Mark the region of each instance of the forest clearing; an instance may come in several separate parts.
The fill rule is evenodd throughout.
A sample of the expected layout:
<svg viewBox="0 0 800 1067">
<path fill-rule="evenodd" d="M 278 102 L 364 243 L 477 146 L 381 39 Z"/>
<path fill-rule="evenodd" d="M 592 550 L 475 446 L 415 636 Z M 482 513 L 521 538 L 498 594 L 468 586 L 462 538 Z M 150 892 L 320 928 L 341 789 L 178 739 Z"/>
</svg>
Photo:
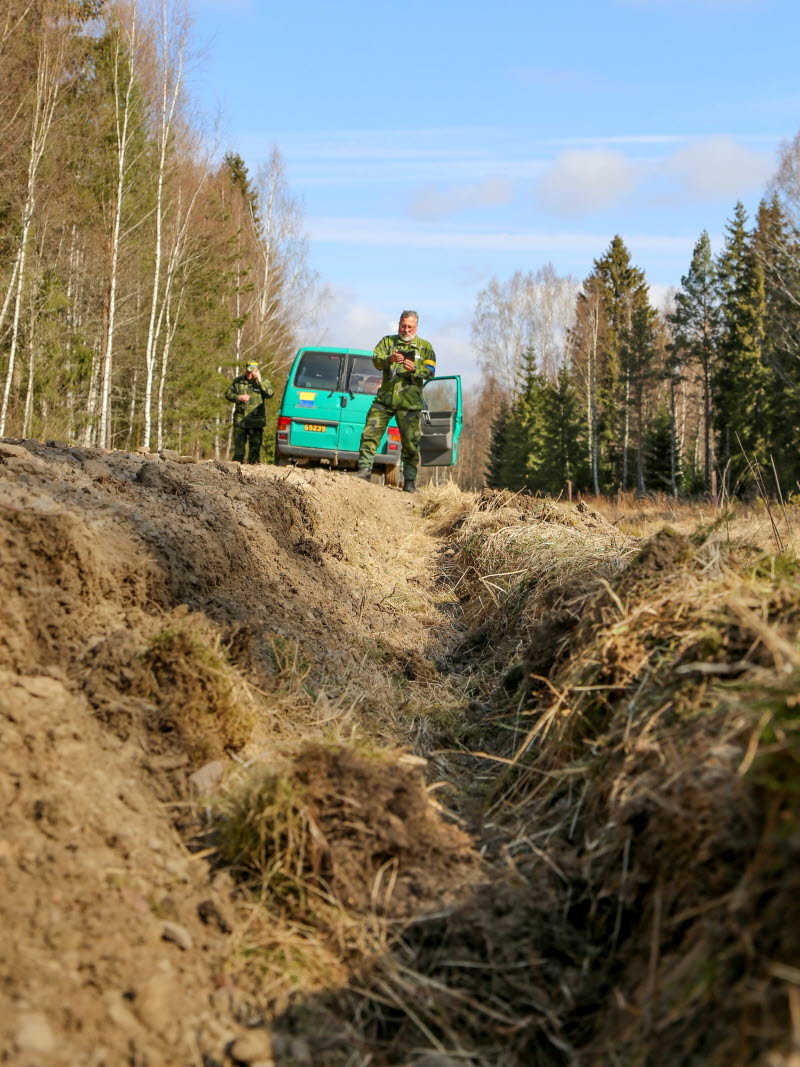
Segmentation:
<svg viewBox="0 0 800 1067">
<path fill-rule="evenodd" d="M 680 506 L 668 500 L 567 503 L 506 492 L 428 486 L 414 498 L 325 471 L 193 461 L 170 451 L 157 455 L 6 439 L 0 443 L 3 542 L 0 899 L 3 915 L 0 1062 L 26 1067 L 148 1065 L 423 1065 L 758 1064 L 793 1067 L 800 1061 L 800 914 L 797 679 L 800 572 L 793 548 L 800 517 L 795 508 Z"/>
</svg>

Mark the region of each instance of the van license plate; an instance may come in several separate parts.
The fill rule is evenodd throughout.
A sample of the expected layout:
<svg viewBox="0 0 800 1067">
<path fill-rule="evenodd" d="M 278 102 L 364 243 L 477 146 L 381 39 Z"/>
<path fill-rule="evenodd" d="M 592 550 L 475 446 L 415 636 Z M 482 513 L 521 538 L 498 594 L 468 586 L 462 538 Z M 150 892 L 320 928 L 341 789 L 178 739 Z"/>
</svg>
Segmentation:
<svg viewBox="0 0 800 1067">
<path fill-rule="evenodd" d="M 325 426 L 312 424 L 304 424 L 303 428 L 305 431 L 320 432 L 325 432 L 326 428 Z"/>
</svg>

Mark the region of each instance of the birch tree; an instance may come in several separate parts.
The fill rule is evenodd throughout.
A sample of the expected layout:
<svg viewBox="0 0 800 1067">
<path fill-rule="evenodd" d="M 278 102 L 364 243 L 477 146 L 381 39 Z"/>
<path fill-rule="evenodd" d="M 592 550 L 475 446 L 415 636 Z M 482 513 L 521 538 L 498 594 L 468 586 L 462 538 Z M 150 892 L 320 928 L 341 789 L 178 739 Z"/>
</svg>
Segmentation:
<svg viewBox="0 0 800 1067">
<path fill-rule="evenodd" d="M 107 305 L 105 334 L 103 340 L 99 395 L 98 443 L 104 447 L 110 447 L 110 403 L 119 289 L 120 250 L 123 233 L 122 222 L 136 131 L 134 113 L 137 103 L 137 68 L 139 60 L 139 17 L 138 0 L 130 0 L 127 7 L 118 7 L 119 21 L 114 29 L 111 73 L 113 97 L 113 151 L 115 180 L 111 211 L 111 228 L 109 246 Z"/>
<path fill-rule="evenodd" d="M 159 21 L 156 50 L 155 99 L 155 120 L 157 159 L 155 209 L 155 233 L 153 274 L 149 321 L 145 349 L 145 379 L 143 405 L 144 426 L 141 444 L 149 448 L 151 443 L 152 421 L 152 397 L 159 327 L 164 315 L 164 307 L 161 302 L 162 262 L 164 255 L 164 222 L 169 206 L 166 202 L 165 189 L 170 148 L 174 134 L 183 81 L 184 66 L 189 29 L 189 19 L 185 0 L 160 0 L 158 15 Z M 167 284 L 174 275 L 174 254 L 167 275 Z M 181 233 L 182 225 L 178 224 L 177 233 Z"/>
<path fill-rule="evenodd" d="M 579 286 L 571 276 L 559 277 L 550 263 L 535 272 L 517 271 L 503 283 L 494 277 L 478 295 L 472 323 L 472 339 L 476 349 L 478 363 L 484 372 L 493 375 L 509 397 L 513 396 L 521 376 L 525 353 L 531 349 L 536 351 L 540 369 L 550 381 L 554 381 L 566 358 L 568 332 L 574 320 L 575 297 Z"/>
<path fill-rule="evenodd" d="M 258 238 L 257 245 L 259 268 L 256 282 L 257 344 L 266 344 L 273 361 L 279 365 L 287 365 L 294 354 L 297 332 L 312 321 L 321 295 L 318 290 L 318 275 L 308 267 L 308 243 L 303 227 L 303 214 L 300 206 L 289 190 L 282 156 L 277 148 L 273 146 L 269 158 L 257 170 L 255 184 L 259 217 L 252 220 Z"/>
<path fill-rule="evenodd" d="M 0 437 L 4 437 L 19 344 L 25 281 L 25 270 L 31 231 L 35 217 L 40 172 L 59 101 L 66 88 L 67 60 L 71 44 L 74 21 L 74 5 L 67 0 L 48 0 L 40 7 L 35 82 L 30 109 L 29 137 L 27 147 L 27 170 L 20 222 L 20 235 L 12 273 L 12 281 L 3 301 L 2 312 L 12 306 L 11 338 L 0 412 Z"/>
</svg>

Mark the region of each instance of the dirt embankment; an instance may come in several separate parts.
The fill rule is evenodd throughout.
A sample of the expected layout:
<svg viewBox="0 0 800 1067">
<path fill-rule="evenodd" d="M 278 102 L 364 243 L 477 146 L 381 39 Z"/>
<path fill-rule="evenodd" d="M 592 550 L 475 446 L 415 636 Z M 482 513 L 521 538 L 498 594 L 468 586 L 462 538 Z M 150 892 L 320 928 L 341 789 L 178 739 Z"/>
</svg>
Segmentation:
<svg viewBox="0 0 800 1067">
<path fill-rule="evenodd" d="M 300 1066 L 309 1067 L 574 1067 L 698 1064 L 797 1067 L 800 1045 L 798 831 L 800 568 L 796 556 L 766 550 L 757 533 L 765 516 L 688 516 L 682 532 L 654 523 L 651 537 L 631 537 L 593 508 L 488 491 L 474 498 L 447 487 L 414 498 L 334 474 L 185 461 L 180 456 L 93 452 L 55 444 L 0 442 L 0 914 L 0 1062 L 22 1067 Z"/>
<path fill-rule="evenodd" d="M 286 1062 L 310 1062 L 307 1047 L 294 1035 L 270 1037 L 246 992 L 238 986 L 230 958 L 248 918 L 231 872 L 210 866 L 206 850 L 187 849 L 185 835 L 197 832 L 199 810 L 229 770 L 247 763 L 294 766 L 281 748 L 318 738 L 329 747 L 304 753 L 290 774 L 318 808 L 314 830 L 338 841 L 333 848 L 316 841 L 321 880 L 367 907 L 380 870 L 396 911 L 435 906 L 475 869 L 467 839 L 435 813 L 417 768 L 388 755 L 383 773 L 352 755 L 331 759 L 331 742 L 358 733 L 366 719 L 389 741 L 402 738 L 394 723 L 407 688 L 433 671 L 422 654 L 435 614 L 404 610 L 418 596 L 430 545 L 412 538 L 412 503 L 396 491 L 361 485 L 332 474 L 185 462 L 176 455 L 150 456 L 8 441 L 0 444 L 0 809 L 1 996 L 0 1061 L 24 1065 L 161 1065 L 268 1062 L 280 1049 Z"/>
</svg>

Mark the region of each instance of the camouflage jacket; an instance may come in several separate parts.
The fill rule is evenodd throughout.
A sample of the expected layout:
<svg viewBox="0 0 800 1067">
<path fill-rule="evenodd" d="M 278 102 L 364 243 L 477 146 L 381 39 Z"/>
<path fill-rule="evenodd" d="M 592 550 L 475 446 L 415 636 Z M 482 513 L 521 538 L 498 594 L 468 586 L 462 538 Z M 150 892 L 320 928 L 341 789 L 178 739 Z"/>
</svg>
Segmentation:
<svg viewBox="0 0 800 1067">
<path fill-rule="evenodd" d="M 248 379 L 245 373 L 233 379 L 226 389 L 224 394 L 226 399 L 235 404 L 234 415 L 234 424 L 251 427 L 264 426 L 266 422 L 265 401 L 274 396 L 274 390 L 271 384 L 266 378 L 259 383 L 256 379 Z M 248 394 L 250 399 L 246 402 L 237 401 L 238 395 Z"/>
<path fill-rule="evenodd" d="M 421 410 L 423 406 L 422 395 L 422 388 L 425 382 L 434 377 L 436 369 L 436 359 L 434 351 L 429 342 L 417 336 L 410 341 L 405 341 L 398 335 L 388 335 L 383 337 L 374 350 L 373 363 L 383 374 L 383 380 L 375 398 L 390 409 L 397 410 Z M 401 364 L 390 363 L 389 359 L 395 349 L 414 355 L 415 367 L 413 372 L 405 370 Z"/>
</svg>

